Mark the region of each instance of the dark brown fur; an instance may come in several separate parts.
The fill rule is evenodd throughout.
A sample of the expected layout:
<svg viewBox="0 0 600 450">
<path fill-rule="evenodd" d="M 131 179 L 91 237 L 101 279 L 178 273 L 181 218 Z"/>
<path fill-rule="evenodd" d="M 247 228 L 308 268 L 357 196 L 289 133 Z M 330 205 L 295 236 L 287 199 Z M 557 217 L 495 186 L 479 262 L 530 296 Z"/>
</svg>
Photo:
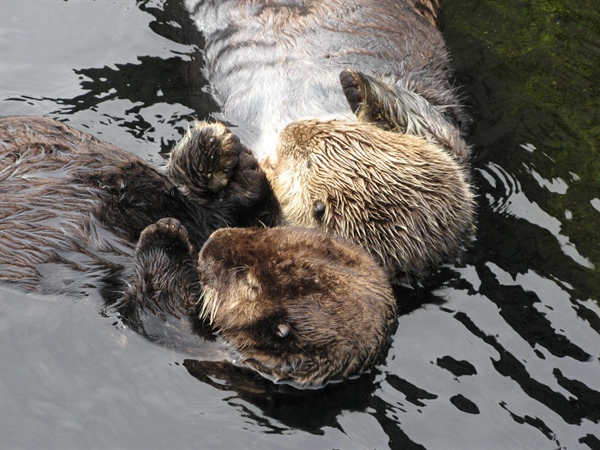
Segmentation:
<svg viewBox="0 0 600 450">
<path fill-rule="evenodd" d="M 188 159 L 195 160 L 196 186 L 200 189 L 202 175 L 208 176 L 214 168 L 202 163 L 207 143 L 223 140 L 218 156 L 235 159 L 227 183 L 206 190 L 206 198 L 202 201 L 181 191 L 168 175 L 128 152 L 51 119 L 38 117 L 12 117 L 0 120 L 0 281 L 13 281 L 32 289 L 81 292 L 86 287 L 121 272 L 130 263 L 134 245 L 143 229 L 166 216 L 177 218 L 189 231 L 192 242 L 199 247 L 215 229 L 225 226 L 244 226 L 275 223 L 277 215 L 277 206 L 264 175 L 249 152 L 240 144 L 231 145 L 228 133 L 223 134 L 221 125 L 200 126 L 190 134 L 199 135 L 183 157 L 171 162 L 173 172 Z M 64 275 L 60 281 L 51 273 L 57 270 Z"/>
<path fill-rule="evenodd" d="M 210 321 L 240 353 L 239 362 L 279 381 L 289 381 L 302 386 L 318 386 L 327 381 L 338 380 L 361 373 L 377 362 L 395 323 L 396 303 L 385 274 L 363 250 L 338 238 L 311 230 L 285 227 L 268 229 L 222 229 L 214 233 L 200 252 L 199 263 L 200 280 L 205 294 L 201 315 Z"/>
</svg>

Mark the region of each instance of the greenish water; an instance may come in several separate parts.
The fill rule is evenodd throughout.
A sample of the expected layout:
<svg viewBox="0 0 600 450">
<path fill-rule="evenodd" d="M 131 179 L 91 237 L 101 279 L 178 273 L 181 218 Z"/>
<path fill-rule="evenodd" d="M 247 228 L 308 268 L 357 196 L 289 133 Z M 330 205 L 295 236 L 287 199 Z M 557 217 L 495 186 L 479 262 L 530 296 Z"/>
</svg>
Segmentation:
<svg viewBox="0 0 600 450">
<path fill-rule="evenodd" d="M 600 290 L 600 3 L 593 0 L 552 1 L 447 0 L 445 4 L 445 35 L 475 120 L 471 142 L 476 146 L 479 155 L 475 165 L 481 167 L 490 158 L 517 177 L 522 185 L 528 199 L 560 223 L 560 232 L 590 264 L 583 264 L 589 268 L 593 265 L 593 273 L 583 271 L 553 256 L 551 248 L 539 248 L 539 257 L 544 263 L 544 267 L 562 278 L 569 278 L 584 293 L 598 299 Z M 523 145 L 535 150 L 521 151 Z"/>
</svg>

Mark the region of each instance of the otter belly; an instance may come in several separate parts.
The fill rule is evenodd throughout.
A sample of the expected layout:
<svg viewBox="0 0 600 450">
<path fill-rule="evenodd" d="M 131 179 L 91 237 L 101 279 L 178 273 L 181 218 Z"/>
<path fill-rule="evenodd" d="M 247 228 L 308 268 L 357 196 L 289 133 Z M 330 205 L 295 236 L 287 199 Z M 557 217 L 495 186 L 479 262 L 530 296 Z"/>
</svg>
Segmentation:
<svg viewBox="0 0 600 450">
<path fill-rule="evenodd" d="M 440 33 L 434 25 L 419 15 L 411 2 L 380 1 L 376 2 L 361 0 L 348 1 L 334 0 L 323 2 L 276 0 L 258 2 L 245 0 L 215 2 L 203 0 L 186 0 L 185 4 L 205 38 L 206 76 L 221 107 L 224 119 L 236 125 L 250 129 L 245 142 L 261 161 L 273 153 L 278 132 L 290 122 L 312 118 L 356 120 L 339 86 L 339 72 L 345 68 L 352 68 L 392 83 L 400 82 L 417 85 L 423 93 L 449 88 L 446 71 L 448 59 Z"/>
</svg>

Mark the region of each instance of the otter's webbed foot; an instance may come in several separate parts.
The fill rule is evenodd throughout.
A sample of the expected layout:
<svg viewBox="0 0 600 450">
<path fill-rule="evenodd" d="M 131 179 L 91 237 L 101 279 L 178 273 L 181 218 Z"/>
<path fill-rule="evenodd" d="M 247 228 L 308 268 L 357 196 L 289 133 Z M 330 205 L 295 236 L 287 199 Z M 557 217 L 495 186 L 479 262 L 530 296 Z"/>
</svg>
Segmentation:
<svg viewBox="0 0 600 450">
<path fill-rule="evenodd" d="M 435 106 L 422 96 L 405 87 L 383 81 L 360 72 L 348 69 L 344 69 L 339 76 L 342 87 L 347 100 L 353 112 L 360 121 L 371 123 L 385 130 L 405 134 L 421 136 L 434 141 L 444 147 L 460 161 L 466 161 L 470 149 L 463 138 L 459 125 L 445 115 L 445 106 Z"/>
<path fill-rule="evenodd" d="M 135 251 L 134 264 L 128 282 L 128 287 L 116 308 L 133 321 L 144 321 L 142 312 L 147 312 L 165 321 L 168 315 L 178 318 L 188 314 L 195 307 L 200 295 L 200 291 L 196 266 L 196 252 L 189 239 L 187 231 L 176 219 L 164 218 L 145 228 L 141 234 Z M 139 327 L 144 328 L 143 323 L 136 323 Z"/>
<path fill-rule="evenodd" d="M 194 202 L 204 204 L 220 197 L 230 181 L 238 165 L 240 153 L 248 151 L 234 134 L 221 123 L 211 123 L 196 121 L 195 128 L 189 129 L 187 133 L 171 152 L 167 168 L 169 178 L 179 189 L 183 193 Z"/>
</svg>

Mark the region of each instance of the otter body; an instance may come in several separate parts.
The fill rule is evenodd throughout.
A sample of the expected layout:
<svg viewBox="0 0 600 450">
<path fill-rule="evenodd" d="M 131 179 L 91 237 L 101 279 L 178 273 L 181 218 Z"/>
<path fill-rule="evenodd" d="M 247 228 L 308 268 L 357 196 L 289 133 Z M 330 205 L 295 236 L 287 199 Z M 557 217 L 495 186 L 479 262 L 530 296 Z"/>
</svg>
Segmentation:
<svg viewBox="0 0 600 450">
<path fill-rule="evenodd" d="M 356 120 L 339 86 L 338 75 L 345 68 L 351 68 L 417 93 L 458 121 L 463 119 L 460 103 L 449 81 L 449 59 L 442 36 L 438 28 L 439 1 L 351 0 L 225 0 L 217 2 L 210 0 L 185 0 L 185 4 L 205 38 L 206 75 L 225 118 L 234 124 L 253 129 L 254 135 L 246 135 L 247 143 L 261 161 L 273 153 L 279 131 L 293 121 L 318 118 Z"/>
<path fill-rule="evenodd" d="M 59 292 L 72 288 L 63 279 L 57 287 L 49 266 L 60 265 L 62 269 L 85 272 L 86 277 L 73 276 L 81 287 L 120 271 L 130 261 L 135 243 L 144 228 L 166 216 L 178 219 L 190 232 L 192 242 L 200 246 L 214 230 L 227 226 L 248 226 L 275 222 L 276 204 L 264 175 L 249 152 L 236 140 L 232 145 L 219 141 L 218 151 L 232 155 L 236 162 L 229 185 L 205 190 L 203 202 L 182 192 L 169 176 L 132 154 L 54 120 L 41 117 L 13 117 L 0 119 L 0 268 L 0 281 L 18 281 L 21 286 Z M 193 152 L 207 152 L 204 144 L 222 134 L 224 127 L 213 124 L 198 134 Z M 176 167 L 191 157 L 174 153 L 170 167 Z M 196 170 L 221 173 L 220 167 L 203 167 L 199 163 Z"/>
<path fill-rule="evenodd" d="M 256 370 L 270 379 L 314 387 L 363 372 L 379 360 L 395 323 L 396 303 L 385 274 L 365 251 L 347 242 L 316 231 L 291 228 L 263 228 L 278 223 L 279 208 L 264 174 L 249 151 L 221 124 L 198 123 L 172 151 L 166 168 L 160 171 L 132 154 L 46 117 L 17 117 L 0 120 L 0 281 L 13 283 L 30 290 L 79 296 L 98 288 L 131 328 L 150 339 L 201 358 L 193 349 L 210 324 L 229 344 L 236 364 Z"/>
<path fill-rule="evenodd" d="M 451 88 L 449 59 L 438 23 L 440 2 L 409 0 L 352 0 L 348 1 L 286 0 L 240 0 L 234 1 L 186 0 L 186 4 L 206 38 L 206 73 L 227 120 L 239 125 L 256 127 L 257 141 L 249 144 L 267 173 L 281 206 L 284 224 L 309 227 L 342 236 L 365 248 L 383 266 L 394 283 L 422 281 L 441 263 L 456 256 L 475 225 L 475 201 L 468 173 L 470 149 L 463 136 L 462 123 L 466 120 L 456 92 Z"/>
</svg>

